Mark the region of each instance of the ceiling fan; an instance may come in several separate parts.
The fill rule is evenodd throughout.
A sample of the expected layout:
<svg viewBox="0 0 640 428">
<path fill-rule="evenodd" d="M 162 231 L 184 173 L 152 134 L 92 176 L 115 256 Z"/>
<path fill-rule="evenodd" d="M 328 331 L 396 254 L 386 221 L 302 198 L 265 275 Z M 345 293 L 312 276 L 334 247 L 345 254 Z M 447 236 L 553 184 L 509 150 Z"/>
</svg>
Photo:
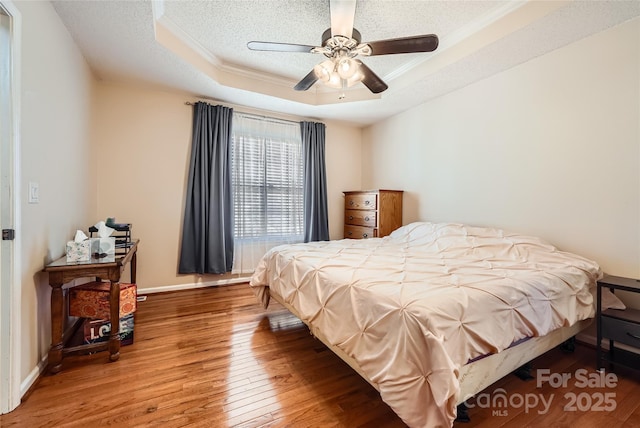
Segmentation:
<svg viewBox="0 0 640 428">
<path fill-rule="evenodd" d="M 330 0 L 331 27 L 323 33 L 321 46 L 315 46 L 286 43 L 254 41 L 249 41 L 247 45 L 250 50 L 265 51 L 315 53 L 323 54 L 328 59 L 316 65 L 293 89 L 300 91 L 307 91 L 318 79 L 331 88 L 344 89 L 361 82 L 373 93 L 381 93 L 387 89 L 388 85 L 357 57 L 434 51 L 438 46 L 439 41 L 437 36 L 433 34 L 382 40 L 371 42 L 361 43 L 361 33 L 353 27 L 356 4 L 356 0 Z M 344 98 L 344 91 L 339 97 Z"/>
</svg>

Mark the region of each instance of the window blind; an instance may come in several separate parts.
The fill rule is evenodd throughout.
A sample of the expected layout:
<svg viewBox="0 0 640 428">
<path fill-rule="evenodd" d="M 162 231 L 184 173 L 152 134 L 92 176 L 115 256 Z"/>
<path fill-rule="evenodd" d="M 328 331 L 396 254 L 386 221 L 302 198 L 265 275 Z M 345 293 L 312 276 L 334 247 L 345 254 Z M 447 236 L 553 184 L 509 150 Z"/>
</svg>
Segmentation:
<svg viewBox="0 0 640 428">
<path fill-rule="evenodd" d="M 298 123 L 234 113 L 231 150 L 233 200 L 234 204 L 234 239 L 235 245 L 234 272 L 252 272 L 263 254 L 273 246 L 286 243 L 301 242 L 304 237 L 303 226 L 303 166 L 300 127 Z"/>
</svg>

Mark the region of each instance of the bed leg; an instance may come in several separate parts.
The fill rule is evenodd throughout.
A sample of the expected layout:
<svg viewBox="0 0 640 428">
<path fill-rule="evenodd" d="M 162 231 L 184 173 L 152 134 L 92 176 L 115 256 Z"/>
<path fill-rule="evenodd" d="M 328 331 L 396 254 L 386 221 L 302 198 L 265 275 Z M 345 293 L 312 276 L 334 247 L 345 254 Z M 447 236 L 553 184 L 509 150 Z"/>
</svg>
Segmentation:
<svg viewBox="0 0 640 428">
<path fill-rule="evenodd" d="M 560 349 L 564 352 L 569 353 L 573 353 L 575 350 L 575 336 L 572 336 L 572 337 L 568 339 L 560 345 Z"/>
<path fill-rule="evenodd" d="M 468 414 L 468 408 L 464 402 L 457 406 L 457 415 L 455 421 L 455 422 L 459 422 L 466 423 L 470 422 L 470 418 Z"/>
<path fill-rule="evenodd" d="M 528 362 L 514 371 L 513 374 L 514 374 L 519 378 L 522 380 L 529 380 L 534 379 L 534 378 L 531 373 L 532 369 L 532 363 Z"/>
</svg>

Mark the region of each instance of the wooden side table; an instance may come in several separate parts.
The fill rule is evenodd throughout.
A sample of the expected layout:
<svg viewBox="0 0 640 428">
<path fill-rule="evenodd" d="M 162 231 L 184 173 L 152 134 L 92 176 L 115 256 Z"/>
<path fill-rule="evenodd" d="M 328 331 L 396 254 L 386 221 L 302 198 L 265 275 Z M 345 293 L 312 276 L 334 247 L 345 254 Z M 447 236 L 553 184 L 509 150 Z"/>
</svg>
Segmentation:
<svg viewBox="0 0 640 428">
<path fill-rule="evenodd" d="M 619 364 L 640 371 L 640 310 L 631 308 L 623 310 L 611 309 L 601 310 L 602 288 L 608 288 L 613 292 L 618 289 L 633 293 L 640 293 L 640 280 L 629 278 L 606 275 L 597 283 L 597 307 L 596 311 L 597 331 L 597 361 L 596 369 L 603 370 L 603 362 L 607 362 L 611 365 Z M 609 348 L 608 353 L 602 349 L 602 342 L 605 338 L 609 341 Z M 616 342 L 626 345 L 630 349 L 635 349 L 634 352 L 617 347 Z"/>
<path fill-rule="evenodd" d="M 102 258 L 93 258 L 89 261 L 83 262 L 67 262 L 65 256 L 47 265 L 42 271 L 49 273 L 49 283 L 52 288 L 51 301 L 51 325 L 52 341 L 48 356 L 48 369 L 51 374 L 60 373 L 62 366 L 62 360 L 64 356 L 74 354 L 83 354 L 109 350 L 109 361 L 115 361 L 119 360 L 120 340 L 119 329 L 120 281 L 121 275 L 127 264 L 130 264 L 131 282 L 136 283 L 137 246 L 140 240 L 134 240 L 125 254 Z M 111 330 L 108 342 L 68 346 L 67 345 L 71 335 L 64 331 L 64 324 L 63 316 L 64 312 L 63 285 L 75 279 L 93 277 L 110 281 L 110 310 Z"/>
</svg>

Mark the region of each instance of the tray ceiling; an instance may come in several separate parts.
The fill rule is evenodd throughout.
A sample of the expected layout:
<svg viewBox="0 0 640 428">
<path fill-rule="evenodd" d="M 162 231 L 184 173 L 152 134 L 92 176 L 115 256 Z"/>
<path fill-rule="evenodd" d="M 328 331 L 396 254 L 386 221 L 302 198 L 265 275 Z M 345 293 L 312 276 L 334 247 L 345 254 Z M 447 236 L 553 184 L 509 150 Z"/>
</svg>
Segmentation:
<svg viewBox="0 0 640 428">
<path fill-rule="evenodd" d="M 459 88 L 640 15 L 640 1 L 400 1 L 372 0 L 357 2 L 354 24 L 366 41 L 434 33 L 440 38 L 440 45 L 434 53 L 389 55 L 361 59 L 388 83 L 390 89 L 375 96 L 360 84 L 348 91 L 344 100 L 338 100 L 338 91 L 317 83 L 307 92 L 295 92 L 292 87 L 325 57 L 317 54 L 250 51 L 245 45 L 251 40 L 320 45 L 322 32 L 330 26 L 329 2 L 292 0 L 226 1 L 54 1 L 54 7 L 98 78 L 105 81 L 119 81 L 164 88 L 222 102 L 321 120 L 336 119 L 359 125 L 367 125 Z"/>
</svg>

